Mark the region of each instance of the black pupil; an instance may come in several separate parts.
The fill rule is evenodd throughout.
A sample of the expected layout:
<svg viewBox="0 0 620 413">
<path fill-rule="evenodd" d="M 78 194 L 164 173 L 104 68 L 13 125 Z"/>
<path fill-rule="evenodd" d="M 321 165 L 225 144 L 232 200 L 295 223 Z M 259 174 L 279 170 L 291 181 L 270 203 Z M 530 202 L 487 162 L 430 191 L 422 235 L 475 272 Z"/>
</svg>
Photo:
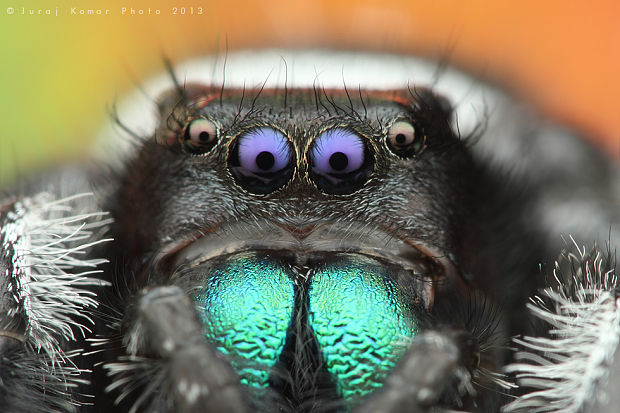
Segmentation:
<svg viewBox="0 0 620 413">
<path fill-rule="evenodd" d="M 206 142 L 210 139 L 210 135 L 209 132 L 205 131 L 203 131 L 199 133 L 198 137 L 201 142 Z"/>
<path fill-rule="evenodd" d="M 404 134 L 400 133 L 395 136 L 395 140 L 397 144 L 402 145 L 406 143 L 407 138 Z"/>
<path fill-rule="evenodd" d="M 336 171 L 341 171 L 347 168 L 348 164 L 348 156 L 341 152 L 335 152 L 330 156 L 329 163 L 332 169 Z"/>
<path fill-rule="evenodd" d="M 259 168 L 263 170 L 267 170 L 271 169 L 274 165 L 275 163 L 275 159 L 272 153 L 266 151 L 262 151 L 264 152 L 259 153 L 256 158 L 256 163 Z"/>
</svg>

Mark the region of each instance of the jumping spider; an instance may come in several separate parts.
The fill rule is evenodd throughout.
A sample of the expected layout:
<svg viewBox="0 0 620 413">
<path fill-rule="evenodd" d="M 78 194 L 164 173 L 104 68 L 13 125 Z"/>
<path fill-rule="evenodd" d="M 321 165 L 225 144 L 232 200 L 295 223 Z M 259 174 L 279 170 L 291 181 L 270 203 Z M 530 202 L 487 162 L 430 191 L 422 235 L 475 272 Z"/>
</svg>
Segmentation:
<svg viewBox="0 0 620 413">
<path fill-rule="evenodd" d="M 133 137 L 99 151 L 107 160 L 62 168 L 17 183 L 0 200 L 0 403 L 4 411 L 232 411 L 323 412 L 530 411 L 611 411 L 618 368 L 615 358 L 619 329 L 613 256 L 617 202 L 617 172 L 613 164 L 569 131 L 544 121 L 495 90 L 447 69 L 429 84 L 424 76 L 429 65 L 410 58 L 365 54 L 298 52 L 281 57 L 281 52 L 231 53 L 218 81 L 218 59 L 169 71 L 168 88 L 155 99 L 114 115 L 118 130 Z"/>
</svg>

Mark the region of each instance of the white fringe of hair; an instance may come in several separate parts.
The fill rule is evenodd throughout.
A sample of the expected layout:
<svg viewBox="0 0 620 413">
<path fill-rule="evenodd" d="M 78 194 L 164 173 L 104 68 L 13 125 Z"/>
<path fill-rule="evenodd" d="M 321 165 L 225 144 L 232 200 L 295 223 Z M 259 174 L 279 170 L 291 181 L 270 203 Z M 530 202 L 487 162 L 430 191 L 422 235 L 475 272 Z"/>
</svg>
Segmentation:
<svg viewBox="0 0 620 413">
<path fill-rule="evenodd" d="M 597 386 L 606 380 L 608 369 L 620 338 L 620 308 L 616 294 L 617 278 L 614 271 L 615 262 L 611 262 L 596 249 L 588 253 L 575 244 L 577 253 L 564 253 L 555 264 L 554 277 L 557 284 L 544 290 L 541 295 L 533 298 L 528 306 L 534 316 L 546 322 L 550 329 L 550 337 L 525 337 L 514 341 L 524 349 L 516 354 L 517 363 L 507 366 L 507 372 L 515 373 L 519 385 L 533 389 L 505 406 L 502 411 L 506 413 L 524 411 L 534 413 L 543 412 L 566 413 L 582 411 L 595 400 Z M 560 267 L 562 262 L 569 264 L 571 269 L 568 280 L 563 276 Z"/>
<path fill-rule="evenodd" d="M 7 256 L 13 270 L 8 275 L 10 292 L 16 304 L 7 314 L 9 321 L 16 316 L 26 321 L 24 342 L 36 352 L 44 351 L 53 366 L 65 363 L 65 357 L 59 343 L 64 340 L 75 340 L 74 331 L 83 332 L 92 321 L 84 311 L 97 306 L 95 294 L 88 287 L 102 285 L 102 281 L 92 277 L 100 271 L 95 268 L 104 263 L 104 259 L 85 258 L 87 251 L 96 245 L 108 241 L 100 237 L 109 221 L 103 212 L 92 212 L 92 194 L 80 194 L 59 199 L 48 193 L 40 193 L 32 197 L 27 197 L 15 202 L 6 214 L 0 226 L 0 254 Z"/>
</svg>

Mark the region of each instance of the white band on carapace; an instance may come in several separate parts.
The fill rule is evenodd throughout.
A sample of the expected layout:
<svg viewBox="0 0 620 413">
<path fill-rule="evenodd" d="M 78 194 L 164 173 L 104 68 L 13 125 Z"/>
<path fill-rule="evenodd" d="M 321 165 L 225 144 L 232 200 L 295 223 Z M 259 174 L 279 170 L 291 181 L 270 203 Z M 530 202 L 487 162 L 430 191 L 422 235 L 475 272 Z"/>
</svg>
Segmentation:
<svg viewBox="0 0 620 413">
<path fill-rule="evenodd" d="M 175 66 L 174 70 L 180 83 L 193 82 L 235 88 L 245 87 L 249 88 L 260 87 L 284 89 L 285 84 L 289 89 L 309 87 L 347 89 L 355 92 L 358 88 L 379 90 L 423 87 L 429 87 L 450 100 L 455 107 L 455 123 L 462 135 L 468 135 L 484 118 L 486 111 L 494 106 L 492 102 L 501 98 L 501 94 L 494 89 L 450 67 L 418 58 L 392 54 L 322 50 L 268 50 L 242 51 L 198 58 Z M 161 93 L 174 87 L 170 74 L 164 73 L 144 83 L 141 88 L 120 101 L 117 106 L 118 118 L 129 129 L 144 137 L 151 136 L 156 126 L 157 116 L 155 102 Z M 125 158 L 124 154 L 131 153 L 128 134 L 111 121 L 100 134 L 94 155 L 108 163 Z M 110 152 L 119 155 L 110 157 Z"/>
</svg>

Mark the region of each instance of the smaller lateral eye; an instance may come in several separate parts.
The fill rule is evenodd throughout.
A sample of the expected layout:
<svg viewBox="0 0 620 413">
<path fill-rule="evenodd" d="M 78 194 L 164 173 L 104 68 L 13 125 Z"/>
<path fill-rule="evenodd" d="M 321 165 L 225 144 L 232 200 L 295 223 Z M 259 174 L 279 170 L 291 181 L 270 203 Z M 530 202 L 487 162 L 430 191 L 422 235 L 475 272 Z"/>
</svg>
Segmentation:
<svg viewBox="0 0 620 413">
<path fill-rule="evenodd" d="M 186 127 L 184 134 L 184 148 L 189 152 L 193 154 L 204 154 L 213 148 L 217 142 L 217 128 L 215 124 L 207 119 L 200 118 L 192 120 Z"/>
<path fill-rule="evenodd" d="M 398 121 L 393 124 L 388 131 L 387 144 L 390 150 L 397 155 L 403 157 L 412 157 L 421 151 L 424 147 L 425 140 L 424 135 L 415 128 L 411 123 L 403 121 Z"/>
</svg>

